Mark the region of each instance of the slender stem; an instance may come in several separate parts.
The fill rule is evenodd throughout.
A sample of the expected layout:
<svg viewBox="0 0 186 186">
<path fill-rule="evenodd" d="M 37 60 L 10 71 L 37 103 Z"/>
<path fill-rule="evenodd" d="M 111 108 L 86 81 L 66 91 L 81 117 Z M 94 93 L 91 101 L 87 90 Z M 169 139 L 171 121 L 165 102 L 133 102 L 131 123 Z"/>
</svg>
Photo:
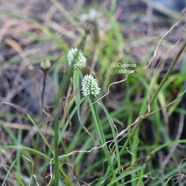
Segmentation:
<svg viewBox="0 0 186 186">
<path fill-rule="evenodd" d="M 154 101 L 162 87 L 169 76 L 173 68 L 178 61 L 178 60 L 183 52 L 186 46 L 186 40 L 180 49 L 174 60 L 171 65 L 164 77 L 160 84 L 158 89 L 155 93 L 151 100 L 150 100 L 149 104 L 151 107 L 152 102 Z M 142 120 L 142 118 L 139 118 L 139 119 L 131 133 L 127 139 L 120 152 L 121 154 L 122 152 L 126 147 L 136 131 L 140 125 Z M 145 115 L 147 111 L 148 108 L 146 108 L 144 114 L 142 115 Z"/>
<path fill-rule="evenodd" d="M 117 135 L 114 127 L 114 123 L 111 117 L 104 104 L 100 101 L 99 102 L 99 103 L 104 111 L 108 119 L 111 129 L 113 135 L 113 139 L 116 139 L 114 141 L 116 153 L 117 160 L 119 171 L 121 169 L 121 165 L 119 153 L 118 140 L 117 142 L 116 137 Z"/>
<path fill-rule="evenodd" d="M 59 152 L 58 147 L 58 143 L 59 133 L 58 135 L 59 127 L 57 117 L 55 117 L 54 122 L 54 146 L 55 150 L 54 159 L 55 157 L 54 162 L 54 177 L 55 175 L 54 180 L 54 186 L 58 186 L 59 178 L 59 162 L 58 158 Z"/>
<path fill-rule="evenodd" d="M 186 46 L 186 41 L 182 46 L 175 58 L 173 62 L 168 70 L 160 84 L 158 89 L 153 97 L 150 101 L 150 105 L 152 103 L 157 96 L 157 95 L 165 82 L 170 74 L 175 65 L 178 61 L 179 58 L 183 52 Z"/>
<path fill-rule="evenodd" d="M 95 126 L 96 124 L 97 131 L 99 135 L 100 139 L 102 145 L 106 143 L 105 135 L 104 134 L 100 119 L 99 118 L 98 112 L 97 108 L 95 104 L 91 104 L 93 103 L 92 98 L 93 97 L 89 97 L 89 102 L 91 106 L 90 106 L 93 117 L 95 121 Z M 108 163 L 108 165 L 112 173 L 112 175 L 115 175 L 114 168 L 111 158 L 107 145 L 104 145 L 103 148 L 104 153 Z"/>
<path fill-rule="evenodd" d="M 46 82 L 46 77 L 47 73 L 44 69 L 43 74 L 44 72 L 43 80 L 43 84 L 41 96 L 41 114 L 44 106 L 44 97 Z"/>
</svg>

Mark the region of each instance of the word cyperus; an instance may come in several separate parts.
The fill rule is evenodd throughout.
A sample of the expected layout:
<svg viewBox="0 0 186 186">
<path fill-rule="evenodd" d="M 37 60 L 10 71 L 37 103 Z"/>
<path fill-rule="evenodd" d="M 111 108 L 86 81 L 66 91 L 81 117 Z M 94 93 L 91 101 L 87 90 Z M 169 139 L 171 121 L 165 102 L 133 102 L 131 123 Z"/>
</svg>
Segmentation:
<svg viewBox="0 0 186 186">
<path fill-rule="evenodd" d="M 127 74 L 134 73 L 134 70 L 132 69 L 136 68 L 136 64 L 127 64 L 117 63 L 117 67 L 119 67 L 120 68 L 119 73 L 126 73 Z"/>
</svg>

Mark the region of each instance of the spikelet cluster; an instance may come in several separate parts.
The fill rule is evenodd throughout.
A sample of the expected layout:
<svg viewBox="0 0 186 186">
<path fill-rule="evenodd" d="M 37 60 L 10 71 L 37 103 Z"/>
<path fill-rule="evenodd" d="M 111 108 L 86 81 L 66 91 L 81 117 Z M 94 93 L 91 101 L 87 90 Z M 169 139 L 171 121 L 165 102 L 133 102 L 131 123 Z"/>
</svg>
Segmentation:
<svg viewBox="0 0 186 186">
<path fill-rule="evenodd" d="M 91 75 L 85 75 L 82 81 L 82 92 L 85 97 L 90 96 L 88 95 L 98 96 L 100 92 L 101 89 L 98 87 L 98 83 L 96 79 L 90 74 Z"/>
<path fill-rule="evenodd" d="M 67 57 L 68 63 L 69 66 L 73 65 L 73 68 L 76 70 L 84 68 L 86 65 L 86 59 L 82 52 L 76 48 L 72 48 L 68 53 Z"/>
</svg>

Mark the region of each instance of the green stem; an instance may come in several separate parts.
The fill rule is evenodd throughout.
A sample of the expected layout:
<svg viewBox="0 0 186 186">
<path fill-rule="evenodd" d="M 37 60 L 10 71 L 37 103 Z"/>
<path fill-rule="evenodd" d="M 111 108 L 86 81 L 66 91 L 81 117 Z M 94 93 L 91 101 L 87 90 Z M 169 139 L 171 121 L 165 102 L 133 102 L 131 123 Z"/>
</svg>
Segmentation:
<svg viewBox="0 0 186 186">
<path fill-rule="evenodd" d="M 76 104 L 78 104 L 78 103 L 80 100 L 80 81 L 81 75 L 82 75 L 80 70 L 74 70 L 73 77 L 73 90 L 75 94 L 75 96 L 74 96 Z"/>
<path fill-rule="evenodd" d="M 99 117 L 96 105 L 91 103 L 93 103 L 91 96 L 90 98 L 89 96 L 89 102 L 92 114 L 93 114 L 93 119 L 94 117 L 96 127 L 101 141 L 102 146 L 104 143 L 105 145 L 103 146 L 103 150 L 107 160 L 109 166 L 113 176 L 114 174 L 115 176 L 115 173 L 113 165 L 109 151 L 107 145 L 105 144 L 106 142 L 105 136 L 103 130 L 100 119 L 99 118 Z"/>
<path fill-rule="evenodd" d="M 43 84 L 41 96 L 41 114 L 44 107 L 44 95 L 45 91 L 46 81 L 47 71 L 45 70 L 42 72 L 44 73 L 43 78 Z"/>
<path fill-rule="evenodd" d="M 55 150 L 54 159 L 55 157 L 54 162 L 54 173 L 55 177 L 54 178 L 54 186 L 58 186 L 59 178 L 59 162 L 58 157 L 59 153 L 58 146 L 58 140 L 59 136 L 58 132 L 59 130 L 59 126 L 58 122 L 57 117 L 55 117 L 54 122 L 54 146 Z"/>
<path fill-rule="evenodd" d="M 174 67 L 178 61 L 179 58 L 183 52 L 186 46 L 186 41 L 182 46 L 175 58 L 173 62 L 168 70 L 160 84 L 158 89 L 153 97 L 150 101 L 150 105 L 152 103 L 157 96 L 163 85 L 167 79 L 171 72 Z"/>
<path fill-rule="evenodd" d="M 109 122 L 113 137 L 115 146 L 116 153 L 118 165 L 118 166 L 119 171 L 121 169 L 121 165 L 119 153 L 119 148 L 118 143 L 116 138 L 117 134 L 114 127 L 114 123 L 108 111 L 107 110 L 107 109 L 101 101 L 99 101 L 99 103 L 103 109 L 106 115 Z"/>
</svg>

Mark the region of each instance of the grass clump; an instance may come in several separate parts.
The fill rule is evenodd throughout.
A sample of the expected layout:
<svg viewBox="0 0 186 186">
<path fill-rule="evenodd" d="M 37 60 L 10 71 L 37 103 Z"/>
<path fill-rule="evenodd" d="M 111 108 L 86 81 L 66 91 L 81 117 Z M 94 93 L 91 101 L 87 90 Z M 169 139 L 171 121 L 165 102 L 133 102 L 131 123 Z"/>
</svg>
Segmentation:
<svg viewBox="0 0 186 186">
<path fill-rule="evenodd" d="M 0 150 L 2 162 L 0 166 L 0 184 L 5 185 L 84 185 L 161 185 L 169 185 L 180 184 L 183 177 L 186 165 L 182 149 L 186 142 L 184 134 L 184 120 L 185 108 L 183 102 L 185 98 L 185 74 L 182 70 L 173 71 L 182 59 L 182 65 L 186 63 L 184 55 L 186 44 L 183 32 L 179 39 L 175 39 L 177 43 L 173 45 L 167 38 L 177 27 L 186 28 L 180 23 L 185 19 L 185 15 L 169 28 L 161 38 L 153 39 L 153 47 L 145 50 L 147 56 L 141 57 L 141 42 L 148 44 L 148 36 L 141 39 L 137 34 L 135 39 L 128 36 L 129 32 L 124 32 L 121 22 L 117 21 L 113 14 L 117 4 L 113 0 L 110 9 L 105 9 L 101 12 L 91 9 L 81 11 L 88 12 L 81 15 L 82 21 L 76 19 L 77 12 L 71 15 L 56 1 L 52 1 L 54 6 L 58 7 L 67 25 L 73 28 L 68 33 L 64 33 L 63 37 L 58 37 L 54 28 L 62 29 L 56 22 L 50 22 L 54 27 L 47 26 L 29 17 L 22 17 L 17 14 L 2 12 L 3 17 L 22 19 L 26 24 L 32 24 L 42 33 L 41 35 L 28 31 L 21 34 L 33 39 L 37 45 L 43 45 L 47 40 L 55 51 L 40 55 L 39 54 L 21 55 L 17 58 L 9 59 L 2 66 L 8 75 L 0 78 L 3 83 L 0 87 L 2 99 L 0 103 L 4 108 L 0 114 L 1 138 Z M 158 56 L 165 48 L 167 53 L 162 56 L 174 53 L 165 72 L 165 62 Z M 11 95 L 6 92 L 13 86 L 19 87 Z M 15 76 L 17 69 L 22 67 L 14 80 L 8 76 L 10 72 Z M 28 90 L 35 96 L 35 101 L 29 100 Z M 10 46 L 19 49 L 17 45 L 9 40 Z M 32 83 L 33 89 L 27 89 Z M 22 66 L 26 59 L 26 67 Z M 95 19 L 97 14 L 100 20 Z M 15 68 L 11 71 L 12 64 Z M 9 86 L 3 86 L 7 82 Z M 136 45 L 138 47 L 134 53 Z M 31 107 L 26 106 L 31 103 Z M 126 24 L 130 24 L 130 20 Z"/>
</svg>

